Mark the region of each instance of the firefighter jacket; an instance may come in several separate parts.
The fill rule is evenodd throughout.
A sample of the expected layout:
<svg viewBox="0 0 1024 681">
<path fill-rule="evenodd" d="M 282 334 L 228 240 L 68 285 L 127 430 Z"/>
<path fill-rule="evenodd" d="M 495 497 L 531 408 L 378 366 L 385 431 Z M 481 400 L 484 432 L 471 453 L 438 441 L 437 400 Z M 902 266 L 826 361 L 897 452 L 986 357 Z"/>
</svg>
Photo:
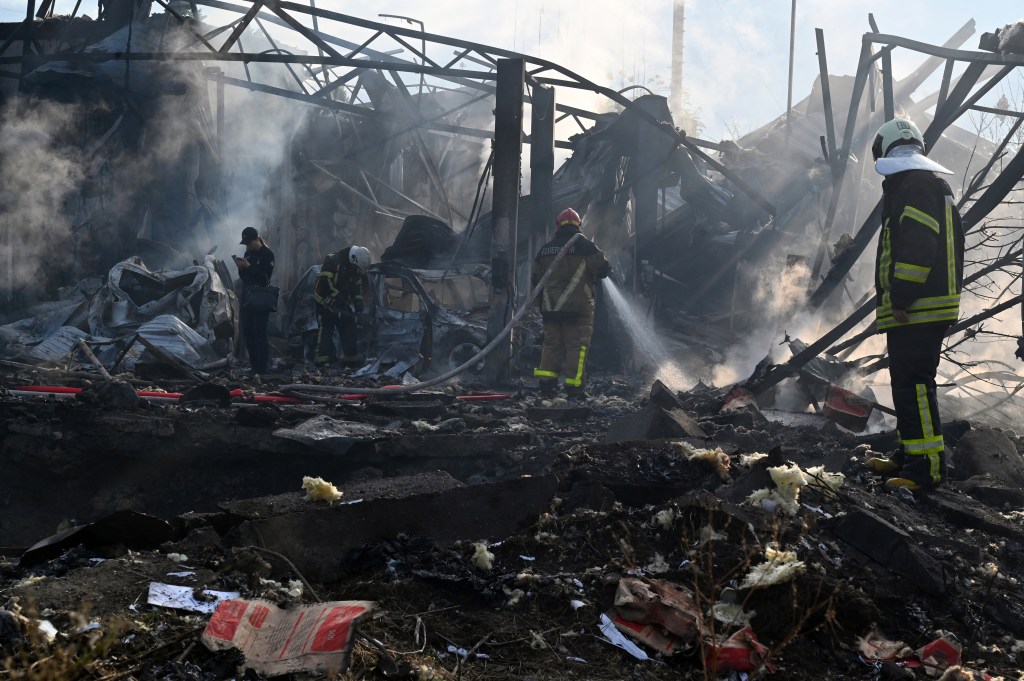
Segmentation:
<svg viewBox="0 0 1024 681">
<path fill-rule="evenodd" d="M 910 325 L 939 324 L 949 325 L 957 320 L 963 278 L 964 234 L 961 219 L 948 184 L 933 173 L 921 170 L 910 170 L 888 176 L 883 183 L 882 228 L 878 244 L 875 281 L 877 296 L 876 319 L 877 331 L 882 332 L 904 325 L 894 320 L 893 310 L 907 310 Z"/>
<path fill-rule="evenodd" d="M 545 320 L 567 320 L 592 318 L 594 311 L 594 290 L 597 280 L 608 275 L 612 268 L 602 252 L 590 239 L 581 236 L 572 246 L 570 250 L 555 268 L 539 297 L 542 316 Z M 541 248 L 534 259 L 532 274 L 532 282 L 535 287 L 562 248 L 580 229 L 574 225 L 565 225 L 558 229 L 553 239 Z"/>
<path fill-rule="evenodd" d="M 364 301 L 364 293 L 368 287 L 365 274 L 349 260 L 349 247 L 338 252 L 329 254 L 324 260 L 315 282 L 314 299 L 316 303 L 342 311 L 348 311 L 348 306 L 353 305 L 357 312 L 361 311 Z"/>
</svg>

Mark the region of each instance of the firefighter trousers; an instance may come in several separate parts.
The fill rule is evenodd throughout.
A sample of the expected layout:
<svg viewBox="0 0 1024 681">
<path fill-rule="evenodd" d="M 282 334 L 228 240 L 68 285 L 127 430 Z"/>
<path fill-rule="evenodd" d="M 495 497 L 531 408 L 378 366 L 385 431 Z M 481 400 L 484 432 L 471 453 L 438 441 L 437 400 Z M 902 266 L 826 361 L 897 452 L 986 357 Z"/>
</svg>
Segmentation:
<svg viewBox="0 0 1024 681">
<path fill-rule="evenodd" d="M 904 454 L 903 477 L 920 478 L 919 482 L 936 484 L 941 481 L 944 473 L 944 446 L 936 395 L 936 375 L 942 345 L 948 325 L 905 325 L 887 331 L 887 342 L 893 402 L 897 417 L 897 427 Z"/>
<path fill-rule="evenodd" d="M 354 314 L 333 311 L 322 305 L 316 304 L 317 320 L 319 328 L 314 361 L 318 364 L 334 362 L 338 359 L 334 338 L 335 330 L 340 336 L 342 349 L 346 357 L 354 357 L 357 353 L 357 341 L 356 320 Z"/>
<path fill-rule="evenodd" d="M 543 329 L 544 340 L 540 365 L 534 372 L 534 376 L 539 378 L 542 389 L 551 392 L 556 388 L 558 377 L 563 375 L 567 390 L 571 392 L 582 392 L 585 387 L 585 364 L 593 329 L 593 317 L 559 320 L 544 320 Z"/>
</svg>

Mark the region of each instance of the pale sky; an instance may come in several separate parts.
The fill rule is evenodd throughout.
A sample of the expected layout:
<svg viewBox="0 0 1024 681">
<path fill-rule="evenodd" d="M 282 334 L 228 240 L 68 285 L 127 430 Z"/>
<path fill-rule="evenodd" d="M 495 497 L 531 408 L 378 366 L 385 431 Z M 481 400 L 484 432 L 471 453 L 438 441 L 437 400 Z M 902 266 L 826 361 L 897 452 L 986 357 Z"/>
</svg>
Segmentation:
<svg viewBox="0 0 1024 681">
<path fill-rule="evenodd" d="M 375 20 L 379 12 L 411 16 L 424 21 L 427 31 L 510 49 L 556 61 L 590 79 L 616 89 L 637 82 L 667 95 L 670 70 L 672 0 L 493 0 L 485 5 L 478 0 L 393 0 L 366 5 L 335 0 L 317 0 L 317 7 Z M 691 105 L 705 125 L 702 136 L 714 140 L 745 133 L 781 115 L 785 111 L 791 0 L 687 0 L 683 80 Z M 958 0 L 797 0 L 794 102 L 808 95 L 817 71 L 814 28 L 824 29 L 830 71 L 835 74 L 855 74 L 862 33 L 869 30 L 867 14 L 873 12 L 881 31 L 940 45 L 971 17 L 977 21 L 976 33 L 963 47 L 976 50 L 980 34 L 1023 18 L 1024 9 L 1018 1 L 984 0 L 969 3 Z M 23 17 L 25 3 L 18 0 L 0 0 L 0 21 L 16 21 Z M 899 49 L 893 55 L 896 77 L 909 73 L 921 59 Z M 57 12 L 70 12 L 74 0 L 57 0 Z M 84 0 L 82 12 L 96 15 L 95 0 Z M 321 26 L 321 30 L 342 33 L 338 24 Z M 367 36 L 356 32 L 351 38 L 359 43 Z M 210 20 L 217 24 L 218 13 L 208 12 Z"/>
</svg>

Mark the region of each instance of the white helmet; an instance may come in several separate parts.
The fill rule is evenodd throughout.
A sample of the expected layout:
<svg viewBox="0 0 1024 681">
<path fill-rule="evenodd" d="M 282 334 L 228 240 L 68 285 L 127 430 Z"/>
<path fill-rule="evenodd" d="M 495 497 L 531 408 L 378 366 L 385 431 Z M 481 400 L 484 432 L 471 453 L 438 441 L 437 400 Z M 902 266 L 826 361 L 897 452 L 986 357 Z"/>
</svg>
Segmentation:
<svg viewBox="0 0 1024 681">
<path fill-rule="evenodd" d="M 360 269 L 360 270 L 365 272 L 368 268 L 370 264 L 370 252 L 365 247 L 357 246 L 351 246 L 349 249 L 349 261 Z"/>
<path fill-rule="evenodd" d="M 901 145 L 912 144 L 918 146 L 922 154 L 926 152 L 926 144 L 920 131 L 914 123 L 906 119 L 894 119 L 887 122 L 879 128 L 872 146 L 872 153 L 875 160 L 886 157 L 893 147 Z"/>
</svg>

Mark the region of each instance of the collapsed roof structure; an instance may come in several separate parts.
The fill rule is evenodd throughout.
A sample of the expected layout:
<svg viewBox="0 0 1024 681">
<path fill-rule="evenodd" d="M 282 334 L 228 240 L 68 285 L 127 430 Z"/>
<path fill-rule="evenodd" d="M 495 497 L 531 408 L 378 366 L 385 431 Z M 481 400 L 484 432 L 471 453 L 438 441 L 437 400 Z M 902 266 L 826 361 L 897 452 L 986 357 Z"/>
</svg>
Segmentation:
<svg viewBox="0 0 1024 681">
<path fill-rule="evenodd" d="M 573 204 L 586 213 L 588 228 L 615 257 L 619 280 L 650 295 L 662 319 L 687 332 L 709 321 L 744 331 L 764 322 L 761 311 L 735 300 L 748 275 L 803 278 L 812 308 L 846 306 L 836 295 L 878 228 L 878 208 L 864 208 L 866 155 L 871 130 L 899 110 L 928 121 L 926 139 L 940 160 L 972 180 L 960 195 L 968 229 L 982 224 L 1021 179 L 1015 140 L 1019 122 L 998 145 L 958 131 L 955 124 L 974 110 L 1021 120 L 1019 113 L 978 104 L 1022 62 L 1011 42 L 988 53 L 958 50 L 974 31 L 971 21 L 939 48 L 875 31 L 866 33 L 855 78 L 829 76 L 823 34 L 817 33 L 821 76 L 811 96 L 778 120 L 734 143 L 714 143 L 686 136 L 674 126 L 664 98 L 650 94 L 631 100 L 558 64 L 510 51 L 289 2 L 119 2 L 104 3 L 99 21 L 49 15 L 52 2 L 29 3 L 25 21 L 3 28 L 4 100 L 75 102 L 77 121 L 58 142 L 78 146 L 91 169 L 77 191 L 62 195 L 81 276 L 101 273 L 127 256 L 140 255 L 160 266 L 188 267 L 189 257 L 173 258 L 174 249 L 195 250 L 242 217 L 258 215 L 271 230 L 287 287 L 339 241 L 366 242 L 378 255 L 388 248 L 404 217 L 421 213 L 455 226 L 460 242 L 437 258 L 450 268 L 458 259 L 490 266 L 492 333 L 507 321 L 518 294 L 515 285 L 557 206 Z M 285 151 L 269 165 L 239 149 L 264 143 L 238 134 L 245 118 L 234 118 L 232 108 L 264 107 L 270 119 L 279 100 L 291 126 L 276 143 Z M 872 301 L 864 299 L 853 314 L 790 363 L 791 368 L 835 344 L 864 320 Z M 19 302 L 19 236 L 7 228 L 4 298 L 10 306 Z M 1013 244 L 1003 244 L 997 258 L 985 258 L 967 280 L 982 283 L 1015 259 Z M 899 48 L 927 57 L 910 76 L 895 82 L 890 57 Z M 597 93 L 605 103 L 596 111 L 555 101 L 555 91 Z M 530 192 L 520 196 L 520 139 L 530 144 Z M 962 332 L 1013 304 L 1002 300 L 959 326 Z M 910 98 L 941 67 L 939 91 L 916 102 Z M 508 349 L 500 349 L 491 374 L 508 377 Z M 780 367 L 753 387 L 761 390 L 791 373 Z M 252 183 L 243 165 L 276 173 Z M 573 152 L 555 173 L 554 148 Z M 227 17 L 214 26 L 201 19 L 200 10 Z M 232 100 L 235 90 L 261 94 L 263 99 Z M 493 180 L 492 211 L 482 210 L 488 185 Z M 866 331 L 833 351 L 851 350 Z M 525 107 L 530 109 L 529 135 L 523 135 Z M 776 326 L 792 310 L 777 313 Z"/>
<path fill-rule="evenodd" d="M 980 102 L 1021 65 L 1020 29 L 982 37 L 987 53 L 960 49 L 974 31 L 972 21 L 939 48 L 873 30 L 864 36 L 856 76 L 830 76 L 823 35 L 817 35 L 820 76 L 809 97 L 766 126 L 730 143 L 688 137 L 675 126 L 665 99 L 652 93 L 631 98 L 579 76 L 565 66 L 488 46 L 281 0 L 109 0 L 97 19 L 50 16 L 53 0 L 27 0 L 26 20 L 0 27 L 0 594 L 33 600 L 52 615 L 71 645 L 68 654 L 51 655 L 44 642 L 24 660 L 42 673 L 66 658 L 92 660 L 73 671 L 102 677 L 233 678 L 239 659 L 201 650 L 193 616 L 147 611 L 157 627 L 125 615 L 141 605 L 133 580 L 180 578 L 188 595 L 217 582 L 249 597 L 321 600 L 307 576 L 334 593 L 377 599 L 398 617 L 359 640 L 358 674 L 453 679 L 477 664 L 489 678 L 675 677 L 723 670 L 726 643 L 753 670 L 775 662 L 789 679 L 860 678 L 885 657 L 843 639 L 881 626 L 916 646 L 927 628 L 958 629 L 966 658 L 992 670 L 1020 669 L 1023 439 L 1014 434 L 947 421 L 944 436 L 956 448 L 950 487 L 920 499 L 888 492 L 866 472 L 865 457 L 897 446 L 894 432 L 845 432 L 820 415 L 758 408 L 790 376 L 808 385 L 804 398 L 885 366 L 861 346 L 873 333 L 861 256 L 879 227 L 867 152 L 876 125 L 901 110 L 926 123 L 926 137 L 938 160 L 957 171 L 966 226 L 972 234 L 967 279 L 973 302 L 952 332 L 949 353 L 959 372 L 945 377 L 959 417 L 1019 424 L 1016 389 L 978 393 L 970 383 L 1020 384 L 989 355 L 956 356 L 984 339 L 1005 339 L 981 323 L 1021 303 L 1014 290 L 1023 251 L 1019 217 L 1005 207 L 1019 189 L 1022 113 Z M 792 356 L 784 364 L 769 355 L 739 390 L 697 387 L 680 394 L 659 383 L 637 399 L 635 384 L 607 375 L 595 377 L 598 397 L 584 405 L 527 400 L 471 382 L 405 395 L 393 386 L 436 349 L 454 365 L 471 362 L 521 302 L 519 283 L 553 216 L 566 203 L 586 216 L 586 226 L 614 261 L 616 285 L 643 295 L 661 330 L 677 337 L 705 370 L 746 338 L 757 358 L 809 310 L 815 342 L 786 337 Z M 378 354 L 364 370 L 310 378 L 304 365 L 254 384 L 231 373 L 238 306 L 230 273 L 213 251 L 241 226 L 258 223 L 277 251 L 284 298 L 280 334 L 302 341 L 315 331 L 309 293 L 317 262 L 340 242 L 366 243 L 381 262 L 371 267 L 373 298 L 389 306 L 379 313 Z M 616 625 L 594 626 L 608 602 L 620 629 L 649 622 L 635 617 L 644 581 L 652 575 L 693 585 L 701 602 L 679 610 L 684 588 L 662 580 L 644 582 L 677 597 L 662 618 L 680 622 L 686 639 L 667 642 L 690 654 L 643 668 L 592 631 L 612 639 Z M 0 674 L 17 677 L 27 617 L 0 602 Z M 98 600 L 97 627 L 110 630 L 110 656 L 78 655 L 95 629 L 66 614 L 86 592 Z M 721 608 L 743 615 L 771 649 L 767 659 L 750 627 L 736 639 L 690 630 Z M 1010 120 L 994 142 L 955 126 L 973 111 Z M 484 376 L 493 387 L 527 354 L 506 344 Z M 892 75 L 892 52 L 909 49 L 924 63 L 902 81 Z M 335 496 L 302 499 L 297 482 L 306 479 Z M 523 141 L 529 144 L 529 192 L 520 191 Z M 915 97 L 934 72 L 941 79 L 934 96 Z M 79 351 L 86 371 L 68 371 L 67 356 Z M 598 342 L 608 342 L 613 321 L 599 319 Z M 735 627 L 735 616 L 719 620 L 717 635 Z M 589 108 L 570 93 L 593 93 Z"/>
</svg>

